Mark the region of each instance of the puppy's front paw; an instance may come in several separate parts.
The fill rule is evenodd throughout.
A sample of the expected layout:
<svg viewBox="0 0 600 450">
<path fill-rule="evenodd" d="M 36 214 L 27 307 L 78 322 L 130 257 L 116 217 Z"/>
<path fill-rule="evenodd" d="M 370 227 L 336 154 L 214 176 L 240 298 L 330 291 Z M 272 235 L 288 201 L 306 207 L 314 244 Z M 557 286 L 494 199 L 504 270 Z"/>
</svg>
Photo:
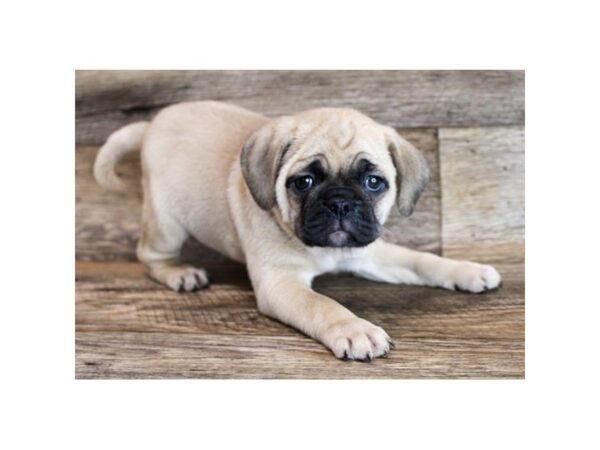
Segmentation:
<svg viewBox="0 0 600 450">
<path fill-rule="evenodd" d="M 495 268 L 489 265 L 484 265 L 468 262 L 458 262 L 456 267 L 453 268 L 451 275 L 452 283 L 447 286 L 449 289 L 462 290 L 475 293 L 479 293 L 497 288 L 501 282 L 501 276 Z"/>
<path fill-rule="evenodd" d="M 190 266 L 173 267 L 168 274 L 166 280 L 166 284 L 173 290 L 181 293 L 186 292 L 193 292 L 208 287 L 209 283 L 208 273 L 204 269 L 200 269 Z"/>
<path fill-rule="evenodd" d="M 332 351 L 337 358 L 345 360 L 351 360 L 370 361 L 376 357 L 386 357 L 393 345 L 391 339 L 382 328 L 374 325 L 364 319 L 354 318 L 347 321 L 338 323 L 330 327 L 327 331 L 323 341 Z"/>
</svg>

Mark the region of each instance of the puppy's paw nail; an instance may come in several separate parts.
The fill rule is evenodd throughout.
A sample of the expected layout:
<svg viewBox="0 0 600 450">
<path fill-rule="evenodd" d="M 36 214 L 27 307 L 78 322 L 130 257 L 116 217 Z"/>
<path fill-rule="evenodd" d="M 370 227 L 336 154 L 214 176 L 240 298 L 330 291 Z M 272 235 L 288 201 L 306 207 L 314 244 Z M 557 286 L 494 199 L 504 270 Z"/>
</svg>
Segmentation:
<svg viewBox="0 0 600 450">
<path fill-rule="evenodd" d="M 184 276 L 180 277 L 179 284 L 177 290 L 177 292 L 181 293 L 185 292 L 185 281 L 183 277 Z"/>
</svg>

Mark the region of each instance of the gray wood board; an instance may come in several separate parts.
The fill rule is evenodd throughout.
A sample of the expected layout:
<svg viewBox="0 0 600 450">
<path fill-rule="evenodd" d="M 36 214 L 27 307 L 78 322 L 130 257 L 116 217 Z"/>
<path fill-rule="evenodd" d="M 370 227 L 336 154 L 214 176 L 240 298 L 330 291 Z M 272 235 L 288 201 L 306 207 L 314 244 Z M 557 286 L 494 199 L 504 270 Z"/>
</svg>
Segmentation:
<svg viewBox="0 0 600 450">
<path fill-rule="evenodd" d="M 195 100 L 216 100 L 234 103 L 270 116 L 288 114 L 315 107 L 353 107 L 384 124 L 401 128 L 509 125 L 522 125 L 524 121 L 524 71 L 341 71 L 76 71 L 76 142 L 84 144 L 102 144 L 111 132 L 128 123 L 152 117 L 162 107 L 177 102 Z"/>
<path fill-rule="evenodd" d="M 524 192 L 524 130 L 522 127 L 439 129 L 441 190 L 442 194 L 442 231 L 443 255 L 453 257 L 462 257 L 466 254 L 484 259 L 489 262 L 499 261 L 520 263 L 524 261 L 524 242 L 525 215 Z"/>
</svg>

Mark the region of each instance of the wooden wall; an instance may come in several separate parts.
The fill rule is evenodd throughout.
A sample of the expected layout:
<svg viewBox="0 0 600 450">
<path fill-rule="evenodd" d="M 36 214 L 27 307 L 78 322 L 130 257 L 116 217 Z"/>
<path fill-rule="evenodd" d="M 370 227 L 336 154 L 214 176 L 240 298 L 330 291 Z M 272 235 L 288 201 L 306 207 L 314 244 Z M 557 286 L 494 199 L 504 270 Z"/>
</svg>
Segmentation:
<svg viewBox="0 0 600 450">
<path fill-rule="evenodd" d="M 127 123 L 150 118 L 162 107 L 179 101 L 207 99 L 227 101 L 273 116 L 321 106 L 339 106 L 356 108 L 383 123 L 394 127 L 425 153 L 432 169 L 432 180 L 412 217 L 403 219 L 396 213 L 389 219 L 385 236 L 392 241 L 415 248 L 458 257 L 474 257 L 496 263 L 522 263 L 524 256 L 524 72 L 517 71 L 162 71 L 77 71 L 76 77 L 76 259 L 81 260 L 135 260 L 135 242 L 139 235 L 140 195 L 138 157 L 132 157 L 118 168 L 132 187 L 126 195 L 107 193 L 96 185 L 91 174 L 93 159 L 98 148 L 112 131 Z M 204 249 L 195 242 L 186 247 L 186 259 L 226 262 L 224 258 Z"/>
</svg>

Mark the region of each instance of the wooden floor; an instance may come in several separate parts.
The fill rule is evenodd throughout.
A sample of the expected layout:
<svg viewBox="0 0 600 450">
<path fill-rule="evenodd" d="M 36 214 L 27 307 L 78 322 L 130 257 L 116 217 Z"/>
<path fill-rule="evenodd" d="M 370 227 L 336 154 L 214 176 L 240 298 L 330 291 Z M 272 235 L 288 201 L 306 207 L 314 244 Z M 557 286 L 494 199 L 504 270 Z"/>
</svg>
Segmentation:
<svg viewBox="0 0 600 450">
<path fill-rule="evenodd" d="M 519 378 L 524 376 L 524 283 L 521 268 L 503 268 L 504 282 L 498 291 L 481 294 L 468 294 L 420 287 L 379 284 L 346 276 L 328 276 L 317 281 L 317 290 L 339 300 L 357 314 L 383 327 L 395 341 L 396 347 L 387 359 L 378 359 L 370 363 L 339 361 L 324 347 L 295 330 L 258 314 L 244 267 L 238 266 L 209 266 L 214 283 L 210 289 L 198 293 L 180 294 L 167 290 L 145 277 L 141 264 L 129 262 L 77 262 L 76 351 L 76 377 L 82 378 L 419 378 Z"/>
<path fill-rule="evenodd" d="M 477 71 L 373 72 L 239 72 L 89 72 L 77 73 L 76 169 L 76 341 L 75 372 L 76 378 L 523 378 L 524 372 L 524 72 Z M 327 276 L 317 280 L 316 289 L 342 303 L 358 315 L 384 328 L 397 344 L 388 358 L 367 363 L 339 361 L 325 348 L 299 332 L 258 314 L 245 268 L 193 242 L 186 244 L 183 260 L 207 268 L 214 283 L 209 290 L 187 294 L 174 293 L 147 278 L 135 257 L 141 203 L 139 159 L 135 155 L 118 168 L 130 188 L 124 196 L 105 192 L 92 179 L 92 164 L 98 148 L 109 132 L 128 122 L 148 118 L 166 103 L 200 98 L 230 101 L 272 116 L 317 106 L 353 106 L 394 127 L 426 155 L 433 177 L 410 219 L 391 214 L 383 237 L 394 243 L 446 256 L 494 264 L 505 278 L 498 291 L 477 295 L 429 288 L 380 284 L 347 276 Z"/>
</svg>

